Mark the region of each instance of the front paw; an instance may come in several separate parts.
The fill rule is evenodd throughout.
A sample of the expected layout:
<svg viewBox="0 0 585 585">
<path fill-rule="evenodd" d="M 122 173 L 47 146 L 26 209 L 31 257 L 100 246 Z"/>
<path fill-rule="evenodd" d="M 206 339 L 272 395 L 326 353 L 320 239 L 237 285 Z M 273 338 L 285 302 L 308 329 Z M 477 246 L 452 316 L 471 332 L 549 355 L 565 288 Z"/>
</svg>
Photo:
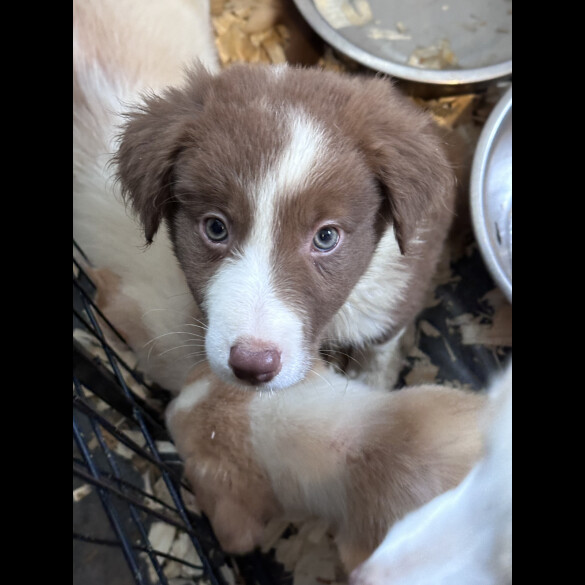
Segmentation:
<svg viewBox="0 0 585 585">
<path fill-rule="evenodd" d="M 214 532 L 223 550 L 231 554 L 245 554 L 251 552 L 261 544 L 266 523 L 251 514 L 242 504 L 232 501 L 222 500 L 217 506 L 215 512 L 209 517 Z"/>
</svg>

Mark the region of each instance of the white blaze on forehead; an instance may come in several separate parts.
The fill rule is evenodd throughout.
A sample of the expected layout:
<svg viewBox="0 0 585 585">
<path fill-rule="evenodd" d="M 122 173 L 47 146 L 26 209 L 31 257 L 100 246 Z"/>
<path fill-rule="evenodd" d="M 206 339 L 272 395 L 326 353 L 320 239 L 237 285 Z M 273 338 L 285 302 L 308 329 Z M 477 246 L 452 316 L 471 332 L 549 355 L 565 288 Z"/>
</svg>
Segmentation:
<svg viewBox="0 0 585 585">
<path fill-rule="evenodd" d="M 255 216 L 250 240 L 255 242 L 264 243 L 267 250 L 272 248 L 273 233 L 277 220 L 276 216 L 277 202 L 282 199 L 306 187 L 313 171 L 319 164 L 324 157 L 327 143 L 323 130 L 301 110 L 291 110 L 286 116 L 286 124 L 289 135 L 289 140 L 285 148 L 272 160 L 268 162 L 268 167 L 249 189 L 250 197 L 255 201 Z"/>
<path fill-rule="evenodd" d="M 277 223 L 276 213 L 278 200 L 303 188 L 323 153 L 325 143 L 324 134 L 303 112 L 293 111 L 286 116 L 286 127 L 290 137 L 283 150 L 274 154 L 259 177 L 249 185 L 248 192 L 254 211 L 254 218 L 249 237 L 238 255 L 226 260 L 210 281 L 206 301 L 209 323 L 206 346 L 209 361 L 214 370 L 226 380 L 236 381 L 228 365 L 230 349 L 239 340 L 253 338 L 281 351 L 281 372 L 266 386 L 276 389 L 291 385 L 303 378 L 310 364 L 310 357 L 303 336 L 303 316 L 299 308 L 292 309 L 275 285 L 271 254 L 274 244 L 274 228 Z"/>
</svg>

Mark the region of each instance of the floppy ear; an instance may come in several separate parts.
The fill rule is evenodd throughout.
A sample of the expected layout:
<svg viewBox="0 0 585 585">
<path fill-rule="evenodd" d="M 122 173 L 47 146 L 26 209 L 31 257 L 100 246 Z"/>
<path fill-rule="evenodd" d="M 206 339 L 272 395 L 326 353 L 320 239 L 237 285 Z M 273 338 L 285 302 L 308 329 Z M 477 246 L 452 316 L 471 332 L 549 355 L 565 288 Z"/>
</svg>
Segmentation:
<svg viewBox="0 0 585 585">
<path fill-rule="evenodd" d="M 421 222 L 431 220 L 434 214 L 443 207 L 450 207 L 455 187 L 455 176 L 446 154 L 446 150 L 437 128 L 431 117 L 408 98 L 399 93 L 386 78 L 377 78 L 372 80 L 362 107 L 368 107 L 367 121 L 364 126 L 361 142 L 368 162 L 379 181 L 387 201 L 397 241 L 402 255 L 407 252 L 408 246 Z"/>
<path fill-rule="evenodd" d="M 193 140 L 189 135 L 197 120 L 197 115 L 202 109 L 202 89 L 206 80 L 212 76 L 201 67 L 190 72 L 187 85 L 181 89 L 176 88 L 168 89 L 159 96 L 155 95 L 143 96 L 143 103 L 123 115 L 126 119 L 119 137 L 119 147 L 112 161 L 116 164 L 116 172 L 125 201 L 131 204 L 133 210 L 139 218 L 143 226 L 147 243 L 150 244 L 163 218 L 173 202 L 173 168 L 178 155 Z"/>
</svg>

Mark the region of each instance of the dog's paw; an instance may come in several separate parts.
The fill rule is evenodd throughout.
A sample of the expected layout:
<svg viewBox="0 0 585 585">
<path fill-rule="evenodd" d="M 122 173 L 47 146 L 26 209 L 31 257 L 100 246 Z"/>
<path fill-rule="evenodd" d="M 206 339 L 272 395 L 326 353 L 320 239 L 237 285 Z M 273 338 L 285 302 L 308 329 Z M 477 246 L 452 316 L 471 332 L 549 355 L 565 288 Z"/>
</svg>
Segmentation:
<svg viewBox="0 0 585 585">
<path fill-rule="evenodd" d="M 214 513 L 210 518 L 213 530 L 224 552 L 231 554 L 245 554 L 251 552 L 262 543 L 264 534 L 265 522 L 249 513 L 247 509 L 237 502 L 230 500 L 223 500 L 218 504 Z"/>
</svg>

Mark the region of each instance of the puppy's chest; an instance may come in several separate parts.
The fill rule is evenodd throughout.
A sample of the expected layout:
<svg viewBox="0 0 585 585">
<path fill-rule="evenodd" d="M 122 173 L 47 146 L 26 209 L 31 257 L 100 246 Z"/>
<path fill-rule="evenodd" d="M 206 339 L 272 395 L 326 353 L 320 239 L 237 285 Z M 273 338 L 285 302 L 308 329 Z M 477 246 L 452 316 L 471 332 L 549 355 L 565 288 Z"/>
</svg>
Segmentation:
<svg viewBox="0 0 585 585">
<path fill-rule="evenodd" d="M 250 405 L 250 442 L 256 460 L 265 470 L 283 507 L 288 510 L 301 509 L 335 518 L 345 499 L 347 480 L 347 459 L 359 441 L 341 422 L 334 423 L 309 405 L 305 410 L 301 405 L 273 408 L 263 405 L 260 409 L 255 401 Z"/>
</svg>

